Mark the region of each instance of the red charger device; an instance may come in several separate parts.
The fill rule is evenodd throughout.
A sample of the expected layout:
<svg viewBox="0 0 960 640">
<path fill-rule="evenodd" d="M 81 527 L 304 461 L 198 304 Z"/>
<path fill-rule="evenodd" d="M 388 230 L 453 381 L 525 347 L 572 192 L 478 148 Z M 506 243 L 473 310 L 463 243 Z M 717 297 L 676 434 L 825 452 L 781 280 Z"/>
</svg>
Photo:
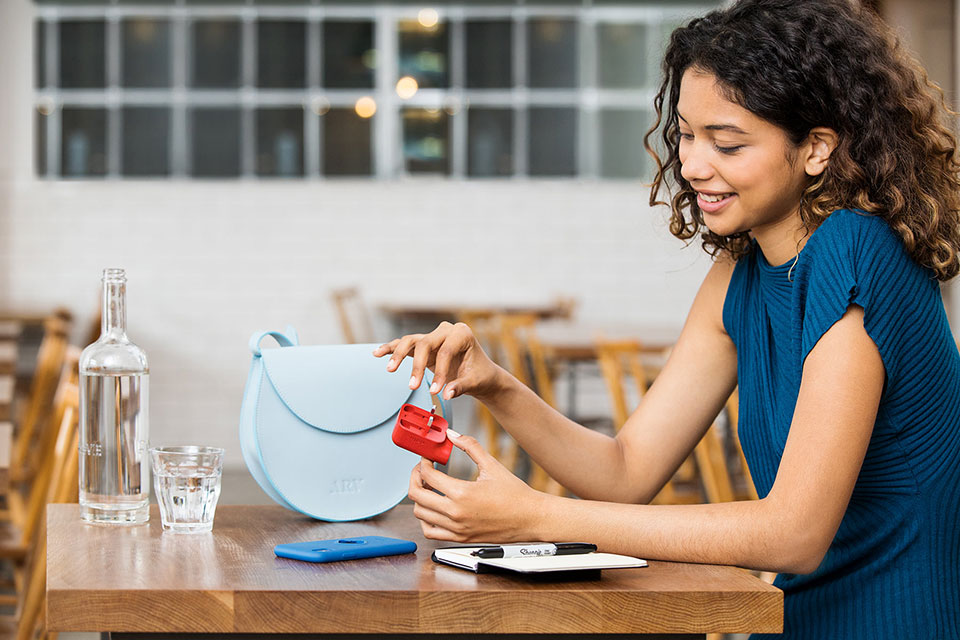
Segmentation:
<svg viewBox="0 0 960 640">
<path fill-rule="evenodd" d="M 447 420 L 412 404 L 404 404 L 400 409 L 396 423 L 392 433 L 392 441 L 400 447 L 444 465 L 448 462 L 453 446 L 446 433 L 448 426 Z"/>
</svg>

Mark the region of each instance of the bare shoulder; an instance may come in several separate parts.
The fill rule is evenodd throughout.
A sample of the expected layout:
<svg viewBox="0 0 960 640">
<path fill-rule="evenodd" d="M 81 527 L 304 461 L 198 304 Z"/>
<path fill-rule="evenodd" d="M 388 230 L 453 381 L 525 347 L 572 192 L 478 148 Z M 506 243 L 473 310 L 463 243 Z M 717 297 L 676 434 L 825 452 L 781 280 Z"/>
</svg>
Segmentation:
<svg viewBox="0 0 960 640">
<path fill-rule="evenodd" d="M 695 319 L 701 327 L 709 326 L 725 334 L 726 332 L 723 326 L 723 307 L 727 292 L 736 263 L 733 259 L 726 256 L 721 256 L 716 259 L 703 280 L 691 310 L 691 320 Z"/>
</svg>

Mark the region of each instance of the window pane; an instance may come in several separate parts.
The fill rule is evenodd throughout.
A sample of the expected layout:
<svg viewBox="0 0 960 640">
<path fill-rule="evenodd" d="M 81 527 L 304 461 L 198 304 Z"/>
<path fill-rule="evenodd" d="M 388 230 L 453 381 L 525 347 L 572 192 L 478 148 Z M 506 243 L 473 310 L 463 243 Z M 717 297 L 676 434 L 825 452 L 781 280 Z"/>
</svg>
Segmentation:
<svg viewBox="0 0 960 640">
<path fill-rule="evenodd" d="M 279 108 L 277 109 L 260 109 L 256 111 L 257 151 L 256 174 L 263 176 L 295 177 L 303 175 L 303 124 L 304 112 L 302 108 Z"/>
<path fill-rule="evenodd" d="M 93 109 L 68 107 L 63 109 L 62 114 L 61 163 L 63 177 L 101 176 L 106 174 L 106 110 L 101 108 Z"/>
<path fill-rule="evenodd" d="M 409 108 L 403 110 L 403 152 L 406 171 L 410 173 L 435 173 L 450 174 L 449 150 L 449 117 L 444 111 L 437 109 L 421 109 Z"/>
<path fill-rule="evenodd" d="M 605 177 L 628 178 L 646 178 L 648 156 L 643 145 L 643 138 L 650 123 L 650 118 L 646 111 L 630 110 L 604 109 L 600 111 L 601 151 L 601 175 Z"/>
<path fill-rule="evenodd" d="M 260 21 L 257 26 L 257 86 L 267 88 L 304 88 L 306 84 L 305 59 L 306 33 L 305 23 L 301 21 Z"/>
<path fill-rule="evenodd" d="M 122 54 L 121 63 L 123 71 L 123 87 L 169 87 L 171 83 L 170 60 L 171 43 L 169 22 L 165 20 L 141 19 L 130 19 L 122 22 Z"/>
<path fill-rule="evenodd" d="M 373 22 L 368 21 L 328 21 L 323 24 L 323 74 L 322 83 L 325 88 L 372 88 L 374 84 L 374 71 L 376 63 L 376 53 L 373 46 L 374 30 Z"/>
<path fill-rule="evenodd" d="M 240 86 L 240 23 L 235 20 L 220 20 L 216 21 L 196 21 L 192 27 L 193 61 L 192 86 L 204 88 L 231 88 Z"/>
<path fill-rule="evenodd" d="M 423 27 L 418 21 L 400 21 L 398 25 L 399 33 L 399 76 L 411 76 L 416 79 L 420 88 L 449 88 L 448 63 L 448 39 L 446 23 L 439 23 L 431 28 Z"/>
<path fill-rule="evenodd" d="M 323 174 L 328 175 L 372 175 L 371 138 L 371 118 L 361 118 L 353 108 L 338 108 L 329 110 L 322 118 L 323 128 Z"/>
<path fill-rule="evenodd" d="M 512 25 L 510 21 L 468 21 L 465 26 L 466 36 L 466 86 L 470 88 L 510 88 L 513 84 L 512 61 Z"/>
<path fill-rule="evenodd" d="M 635 88 L 642 87 L 646 80 L 646 59 L 648 55 L 646 31 L 645 24 L 600 24 L 598 28 L 598 72 L 599 86 L 607 88 Z"/>
<path fill-rule="evenodd" d="M 170 173 L 169 164 L 170 109 L 158 107 L 126 107 L 122 113 L 122 174 L 126 176 L 164 176 Z"/>
<path fill-rule="evenodd" d="M 577 110 L 573 108 L 554 108 L 530 108 L 528 114 L 528 128 L 530 136 L 529 159 L 529 174 L 533 176 L 571 176 L 576 174 L 576 154 Z"/>
<path fill-rule="evenodd" d="M 513 174 L 513 112 L 509 109 L 495 109 L 471 108 L 468 113 L 468 176 L 508 176 Z"/>
<path fill-rule="evenodd" d="M 45 86 L 46 52 L 46 26 L 44 22 L 39 20 L 35 22 L 35 39 L 34 43 L 35 51 L 34 61 L 35 69 L 35 87 L 39 88 Z"/>
<path fill-rule="evenodd" d="M 578 85 L 577 63 L 579 58 L 577 36 L 577 25 L 574 20 L 564 19 L 542 18 L 528 21 L 528 82 L 530 87 L 539 88 L 572 88 Z"/>
<path fill-rule="evenodd" d="M 191 175 L 198 177 L 232 177 L 240 175 L 240 160 L 241 118 L 239 108 L 204 108 L 191 111 L 192 165 Z"/>
<path fill-rule="evenodd" d="M 37 176 L 45 176 L 47 173 L 47 137 L 46 132 L 48 117 L 39 110 L 34 110 L 35 128 L 35 168 Z"/>
<path fill-rule="evenodd" d="M 59 24 L 60 47 L 59 64 L 60 77 L 59 86 L 65 88 L 105 88 L 105 23 L 101 21 L 64 21 Z"/>
</svg>

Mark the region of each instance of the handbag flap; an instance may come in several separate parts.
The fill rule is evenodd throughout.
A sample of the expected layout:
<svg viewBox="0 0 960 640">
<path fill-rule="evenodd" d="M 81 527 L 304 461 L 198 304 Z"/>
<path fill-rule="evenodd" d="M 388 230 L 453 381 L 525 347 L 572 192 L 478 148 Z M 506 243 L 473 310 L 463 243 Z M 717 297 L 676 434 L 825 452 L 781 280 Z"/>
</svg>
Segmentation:
<svg viewBox="0 0 960 640">
<path fill-rule="evenodd" d="M 303 421 L 316 428 L 333 433 L 355 433 L 380 425 L 393 417 L 414 392 L 409 387 L 413 361 L 407 357 L 393 373 L 386 371 L 387 358 L 375 358 L 371 352 L 379 345 L 371 344 L 340 345 L 298 346 L 264 349 L 261 356 L 268 379 L 286 406 Z M 422 384 L 430 385 L 430 377 L 427 371 Z"/>
</svg>

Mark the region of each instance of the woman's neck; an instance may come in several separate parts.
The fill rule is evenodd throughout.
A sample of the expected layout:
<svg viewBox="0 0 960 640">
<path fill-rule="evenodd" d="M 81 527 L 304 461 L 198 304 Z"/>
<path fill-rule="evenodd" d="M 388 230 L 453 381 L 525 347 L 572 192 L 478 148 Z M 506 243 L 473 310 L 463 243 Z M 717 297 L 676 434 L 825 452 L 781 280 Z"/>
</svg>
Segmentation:
<svg viewBox="0 0 960 640">
<path fill-rule="evenodd" d="M 776 221 L 751 229 L 751 234 L 756 240 L 767 262 L 773 266 L 780 265 L 794 258 L 804 246 L 809 235 L 804 226 L 800 217 L 799 208 L 795 212 Z"/>
</svg>

